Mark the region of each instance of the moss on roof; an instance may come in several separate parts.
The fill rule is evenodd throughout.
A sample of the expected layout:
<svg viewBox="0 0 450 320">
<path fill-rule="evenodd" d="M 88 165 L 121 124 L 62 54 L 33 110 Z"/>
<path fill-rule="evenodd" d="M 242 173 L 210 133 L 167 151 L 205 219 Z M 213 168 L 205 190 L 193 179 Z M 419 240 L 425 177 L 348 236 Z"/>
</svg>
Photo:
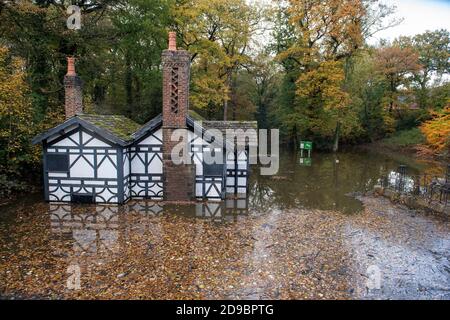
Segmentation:
<svg viewBox="0 0 450 320">
<path fill-rule="evenodd" d="M 201 121 L 206 120 L 203 117 L 193 110 L 189 109 L 188 112 L 189 116 L 194 120 L 197 121 Z"/>
<path fill-rule="evenodd" d="M 142 126 L 127 117 L 120 115 L 104 115 L 84 114 L 80 114 L 79 117 L 83 120 L 89 122 L 89 123 L 102 129 L 119 138 L 124 141 L 128 141 L 133 140 L 132 134 L 138 130 Z"/>
</svg>

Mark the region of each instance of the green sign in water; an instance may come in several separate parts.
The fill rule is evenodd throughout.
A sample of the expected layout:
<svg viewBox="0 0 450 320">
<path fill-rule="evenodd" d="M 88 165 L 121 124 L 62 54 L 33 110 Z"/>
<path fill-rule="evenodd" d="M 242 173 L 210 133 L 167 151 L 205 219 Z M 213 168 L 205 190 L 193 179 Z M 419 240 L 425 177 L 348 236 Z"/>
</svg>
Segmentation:
<svg viewBox="0 0 450 320">
<path fill-rule="evenodd" d="M 300 151 L 302 159 L 303 157 L 303 152 L 304 150 L 308 151 L 308 157 L 311 157 L 312 145 L 313 144 L 312 141 L 300 141 Z"/>
<path fill-rule="evenodd" d="M 303 150 L 312 150 L 312 142 L 310 141 L 300 141 L 300 149 Z"/>
</svg>

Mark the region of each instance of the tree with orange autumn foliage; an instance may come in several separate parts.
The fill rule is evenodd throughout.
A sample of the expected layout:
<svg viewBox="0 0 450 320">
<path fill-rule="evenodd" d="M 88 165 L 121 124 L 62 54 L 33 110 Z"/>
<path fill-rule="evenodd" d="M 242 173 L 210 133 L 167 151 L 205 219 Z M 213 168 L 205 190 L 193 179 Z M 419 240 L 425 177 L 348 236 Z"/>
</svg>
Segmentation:
<svg viewBox="0 0 450 320">
<path fill-rule="evenodd" d="M 433 112 L 432 111 L 433 119 L 424 123 L 420 128 L 422 132 L 425 136 L 428 143 L 436 152 L 442 152 L 450 155 L 450 106 L 448 106 L 441 111 Z"/>
<path fill-rule="evenodd" d="M 279 52 L 277 57 L 283 64 L 292 66 L 291 70 L 286 71 L 296 74 L 296 106 L 289 109 L 294 114 L 281 118 L 287 121 L 284 125 L 291 130 L 293 136 L 299 135 L 310 138 L 319 137 L 329 140 L 333 140 L 333 150 L 337 151 L 341 134 L 347 134 L 359 130 L 357 116 L 349 107 L 348 94 L 344 88 L 345 72 L 345 65 L 348 59 L 363 46 L 365 38 L 382 28 L 380 22 L 392 12 L 390 7 L 373 7 L 379 1 L 369 0 L 289 0 L 285 8 L 280 4 L 280 10 L 284 10 L 286 17 L 282 23 L 291 25 L 293 35 L 286 34 L 291 37 L 290 41 L 275 37 L 278 44 L 290 43 L 287 47 Z"/>
<path fill-rule="evenodd" d="M 387 84 L 388 93 L 386 97 L 386 104 L 387 102 L 389 112 L 391 112 L 396 106 L 397 108 L 399 93 L 399 87 L 403 85 L 406 89 L 414 74 L 420 71 L 422 67 L 419 63 L 419 55 L 411 48 L 402 48 L 395 45 L 388 47 L 383 47 L 377 50 L 375 58 L 375 62 L 377 70 L 385 79 Z"/>
</svg>

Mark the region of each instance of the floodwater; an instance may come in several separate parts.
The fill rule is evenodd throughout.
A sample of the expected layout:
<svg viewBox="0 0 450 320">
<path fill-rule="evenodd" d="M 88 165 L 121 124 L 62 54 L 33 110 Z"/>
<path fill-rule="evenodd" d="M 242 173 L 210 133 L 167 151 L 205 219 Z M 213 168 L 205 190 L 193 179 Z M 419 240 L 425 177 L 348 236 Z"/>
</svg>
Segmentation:
<svg viewBox="0 0 450 320">
<path fill-rule="evenodd" d="M 149 201 L 132 201 L 123 206 L 49 204 L 41 201 L 41 195 L 34 195 L 7 207 L 0 207 L 0 297 L 8 299 L 35 298 L 180 299 L 450 299 L 450 224 L 447 218 L 427 215 L 367 194 L 382 176 L 396 169 L 401 164 L 407 165 L 410 175 L 426 172 L 438 173 L 442 170 L 439 166 L 396 155 L 387 155 L 359 150 L 337 154 L 313 154 L 311 159 L 301 159 L 297 153 L 283 152 L 280 158 L 280 172 L 275 176 L 261 176 L 257 167 L 253 168 L 248 199 L 232 199 L 219 203 L 200 203 L 189 206 L 171 206 Z"/>
</svg>

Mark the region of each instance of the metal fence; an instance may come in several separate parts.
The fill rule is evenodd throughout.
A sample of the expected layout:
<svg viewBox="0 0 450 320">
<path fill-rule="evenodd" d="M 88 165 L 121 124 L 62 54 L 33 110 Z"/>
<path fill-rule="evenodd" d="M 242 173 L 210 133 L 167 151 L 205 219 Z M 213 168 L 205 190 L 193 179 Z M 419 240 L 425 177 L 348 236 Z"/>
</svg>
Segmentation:
<svg viewBox="0 0 450 320">
<path fill-rule="evenodd" d="M 421 175 L 413 175 L 407 174 L 407 166 L 400 166 L 397 171 L 392 171 L 381 179 L 381 184 L 383 188 L 392 190 L 399 193 L 408 194 L 424 198 L 430 202 L 438 202 L 446 206 L 450 204 L 450 165 L 448 165 L 445 174 L 441 176 L 423 174 Z"/>
</svg>

